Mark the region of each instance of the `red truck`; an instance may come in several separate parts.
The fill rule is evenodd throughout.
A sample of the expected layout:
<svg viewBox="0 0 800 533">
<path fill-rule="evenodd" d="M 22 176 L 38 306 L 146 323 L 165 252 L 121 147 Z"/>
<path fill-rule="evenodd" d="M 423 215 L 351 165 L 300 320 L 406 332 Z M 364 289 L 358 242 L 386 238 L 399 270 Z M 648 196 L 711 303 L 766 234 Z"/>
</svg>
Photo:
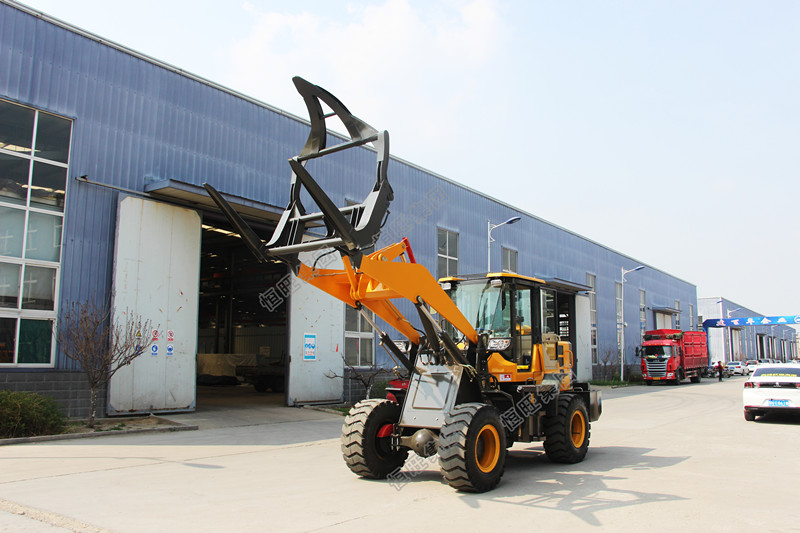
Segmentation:
<svg viewBox="0 0 800 533">
<path fill-rule="evenodd" d="M 654 381 L 667 381 L 671 383 L 678 384 L 688 376 L 693 384 L 700 382 L 702 372 L 708 365 L 708 354 L 706 333 L 697 331 L 684 331 L 669 329 L 645 331 L 643 344 L 640 351 L 642 375 L 647 385 L 651 385 Z"/>
</svg>

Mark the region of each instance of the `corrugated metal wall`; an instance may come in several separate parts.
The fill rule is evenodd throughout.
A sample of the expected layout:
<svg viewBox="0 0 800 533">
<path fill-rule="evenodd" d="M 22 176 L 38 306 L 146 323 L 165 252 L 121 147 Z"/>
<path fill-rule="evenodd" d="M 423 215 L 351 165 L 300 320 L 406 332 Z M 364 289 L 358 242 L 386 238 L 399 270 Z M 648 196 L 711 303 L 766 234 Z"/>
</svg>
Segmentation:
<svg viewBox="0 0 800 533">
<path fill-rule="evenodd" d="M 197 185 L 207 181 L 222 191 L 282 207 L 288 199 L 288 158 L 299 151 L 308 133 L 308 125 L 290 116 L 164 66 L 0 3 L 0 97 L 74 118 L 70 178 L 83 175 L 105 184 L 141 191 L 147 181 L 174 179 Z M 523 220 L 494 233 L 492 266 L 499 271 L 501 246 L 519 250 L 519 273 L 586 283 L 586 272 L 597 275 L 598 329 L 600 346 L 616 346 L 615 281 L 619 281 L 621 265 L 627 268 L 641 264 L 602 246 L 396 159 L 388 170 L 396 198 L 380 245 L 408 234 L 418 260 L 436 273 L 436 227 L 458 232 L 460 243 L 459 272 L 464 273 L 485 271 L 487 218 L 496 223 L 516 214 Z M 118 192 L 71 180 L 68 189 L 63 244 L 62 301 L 105 295 L 109 289 Z M 374 182 L 375 154 L 367 150 L 352 150 L 309 164 L 309 168 L 340 206 L 347 200 L 362 201 Z M 638 324 L 638 288 L 646 289 L 648 307 L 673 306 L 676 299 L 681 302 L 681 324 L 687 328 L 689 304 L 697 310 L 695 286 L 650 267 L 627 277 L 625 315 L 629 323 Z M 345 103 L 358 114 L 358 102 Z M 636 343 L 635 335 L 628 335 L 630 349 Z M 69 366 L 60 358 L 57 367 Z"/>
</svg>

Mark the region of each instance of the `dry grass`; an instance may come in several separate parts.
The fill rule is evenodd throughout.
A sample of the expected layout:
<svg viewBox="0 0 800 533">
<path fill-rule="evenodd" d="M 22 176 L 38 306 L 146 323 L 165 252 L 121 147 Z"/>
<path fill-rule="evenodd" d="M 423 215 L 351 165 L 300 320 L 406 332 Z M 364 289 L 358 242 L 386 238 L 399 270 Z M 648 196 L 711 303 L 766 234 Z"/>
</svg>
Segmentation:
<svg viewBox="0 0 800 533">
<path fill-rule="evenodd" d="M 155 416 L 145 416 L 141 417 L 125 417 L 103 418 L 95 419 L 95 428 L 88 427 L 86 420 L 73 421 L 69 422 L 68 427 L 65 433 L 72 434 L 102 432 L 118 432 L 135 430 L 152 429 L 179 425 L 175 423 Z"/>
</svg>

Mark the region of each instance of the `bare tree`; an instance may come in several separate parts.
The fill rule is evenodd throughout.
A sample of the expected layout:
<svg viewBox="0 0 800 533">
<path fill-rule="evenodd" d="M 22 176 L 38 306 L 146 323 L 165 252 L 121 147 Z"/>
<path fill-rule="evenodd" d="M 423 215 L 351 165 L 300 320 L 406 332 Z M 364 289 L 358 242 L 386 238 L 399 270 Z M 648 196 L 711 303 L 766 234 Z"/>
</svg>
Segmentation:
<svg viewBox="0 0 800 533">
<path fill-rule="evenodd" d="M 601 350 L 599 359 L 602 366 L 601 369 L 601 379 L 607 381 L 613 380 L 615 376 L 619 375 L 619 351 L 614 348 L 606 348 Z"/>
<path fill-rule="evenodd" d="M 90 409 L 87 423 L 88 427 L 94 427 L 98 393 L 118 370 L 130 364 L 154 342 L 150 333 L 153 329 L 152 320 L 145 320 L 139 315 L 128 310 L 116 313 L 112 324 L 110 305 L 100 305 L 92 301 L 70 303 L 62 314 L 57 327 L 56 336 L 60 348 L 67 357 L 77 362 L 85 373 L 90 390 Z"/>
<path fill-rule="evenodd" d="M 339 375 L 332 371 L 327 372 L 325 376 L 330 379 L 335 379 L 339 378 L 344 379 L 347 377 L 354 379 L 363 385 L 366 391 L 366 398 L 369 399 L 371 394 L 372 389 L 378 377 L 389 373 L 386 370 L 373 364 L 367 368 L 362 368 L 358 369 L 347 362 L 344 356 L 341 357 L 344 363 L 345 371 L 349 371 L 350 376 L 344 375 Z"/>
</svg>

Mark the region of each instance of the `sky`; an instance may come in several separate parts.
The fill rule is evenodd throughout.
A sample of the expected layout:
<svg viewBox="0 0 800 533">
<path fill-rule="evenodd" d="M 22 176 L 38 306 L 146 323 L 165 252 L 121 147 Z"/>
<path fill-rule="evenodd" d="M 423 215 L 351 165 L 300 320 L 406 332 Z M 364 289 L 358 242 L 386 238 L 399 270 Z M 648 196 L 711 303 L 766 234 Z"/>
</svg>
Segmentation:
<svg viewBox="0 0 800 533">
<path fill-rule="evenodd" d="M 766 315 L 800 315 L 798 231 L 800 227 L 800 3 L 795 0 L 564 0 L 444 0 L 284 1 L 137 0 L 26 0 L 24 4 L 140 52 L 304 118 L 308 115 L 290 80 L 297 74 L 337 95 L 359 118 L 390 133 L 392 154 L 510 204 L 696 285 L 699 297 L 722 297 Z"/>
</svg>

